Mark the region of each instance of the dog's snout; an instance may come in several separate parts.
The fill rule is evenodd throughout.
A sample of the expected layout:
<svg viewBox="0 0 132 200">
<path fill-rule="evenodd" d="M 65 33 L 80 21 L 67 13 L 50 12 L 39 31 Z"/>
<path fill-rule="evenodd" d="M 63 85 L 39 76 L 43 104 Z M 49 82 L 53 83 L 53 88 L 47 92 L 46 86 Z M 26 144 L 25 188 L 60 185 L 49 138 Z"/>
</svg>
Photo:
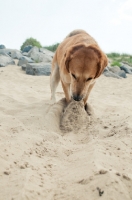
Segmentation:
<svg viewBox="0 0 132 200">
<path fill-rule="evenodd" d="M 73 99 L 76 101 L 81 101 L 82 99 L 82 97 L 78 95 L 73 95 Z"/>
</svg>

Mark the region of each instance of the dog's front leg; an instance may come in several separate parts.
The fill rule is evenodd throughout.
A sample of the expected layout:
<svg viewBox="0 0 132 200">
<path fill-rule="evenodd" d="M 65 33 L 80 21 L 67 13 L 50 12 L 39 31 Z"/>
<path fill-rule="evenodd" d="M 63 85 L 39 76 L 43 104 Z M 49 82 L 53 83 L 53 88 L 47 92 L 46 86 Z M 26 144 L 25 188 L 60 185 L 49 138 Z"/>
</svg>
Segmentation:
<svg viewBox="0 0 132 200">
<path fill-rule="evenodd" d="M 60 80 L 60 77 L 59 68 L 57 64 L 54 64 L 56 65 L 52 67 L 52 72 L 50 77 L 50 81 L 51 93 L 51 99 L 54 103 L 56 101 L 55 96 L 55 92 Z"/>
<path fill-rule="evenodd" d="M 69 103 L 70 99 L 71 101 L 70 90 L 70 84 L 68 83 L 63 83 L 63 81 L 61 81 L 62 85 L 65 95 L 67 103 Z"/>
<path fill-rule="evenodd" d="M 89 87 L 86 95 L 84 99 L 84 105 L 86 105 L 88 98 L 93 87 L 95 83 L 96 82 L 92 83 Z"/>
<path fill-rule="evenodd" d="M 95 82 L 90 85 L 85 98 L 84 99 L 84 105 L 85 109 L 89 116 L 90 115 L 91 115 L 92 112 L 93 114 L 93 111 L 90 105 L 90 104 L 87 103 L 88 98 L 93 87 L 95 83 Z"/>
</svg>

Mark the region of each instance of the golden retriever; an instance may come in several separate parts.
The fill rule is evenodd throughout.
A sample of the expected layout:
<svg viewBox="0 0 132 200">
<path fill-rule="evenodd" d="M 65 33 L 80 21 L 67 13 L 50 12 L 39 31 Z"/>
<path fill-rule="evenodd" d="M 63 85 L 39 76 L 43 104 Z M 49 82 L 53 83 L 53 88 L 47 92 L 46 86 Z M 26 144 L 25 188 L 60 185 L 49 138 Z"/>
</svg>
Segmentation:
<svg viewBox="0 0 132 200">
<path fill-rule="evenodd" d="M 82 30 L 74 30 L 74 31 L 70 33 L 58 47 L 53 58 L 52 64 L 52 68 L 50 80 L 51 92 L 51 98 L 54 102 L 55 100 L 55 92 L 58 84 L 61 79 L 61 81 L 67 103 L 73 98 L 75 101 L 79 101 L 83 99 L 85 107 L 90 93 L 94 85 L 96 80 L 102 73 L 104 69 L 107 65 L 107 57 L 102 51 L 96 41 L 86 32 Z"/>
</svg>

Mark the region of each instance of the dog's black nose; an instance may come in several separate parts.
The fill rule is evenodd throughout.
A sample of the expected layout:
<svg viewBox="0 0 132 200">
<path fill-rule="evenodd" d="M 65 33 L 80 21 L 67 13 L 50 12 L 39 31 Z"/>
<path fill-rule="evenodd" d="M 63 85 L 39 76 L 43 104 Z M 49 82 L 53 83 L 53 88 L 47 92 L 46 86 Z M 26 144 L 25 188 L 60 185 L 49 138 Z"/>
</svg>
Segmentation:
<svg viewBox="0 0 132 200">
<path fill-rule="evenodd" d="M 73 98 L 75 101 L 81 101 L 82 99 L 82 97 L 78 95 L 74 95 Z"/>
</svg>

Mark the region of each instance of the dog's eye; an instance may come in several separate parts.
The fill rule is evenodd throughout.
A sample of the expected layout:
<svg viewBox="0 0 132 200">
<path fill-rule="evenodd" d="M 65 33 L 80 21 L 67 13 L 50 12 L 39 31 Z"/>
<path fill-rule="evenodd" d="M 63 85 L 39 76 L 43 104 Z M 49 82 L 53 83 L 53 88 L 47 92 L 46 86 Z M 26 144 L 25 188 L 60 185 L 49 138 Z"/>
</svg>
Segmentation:
<svg viewBox="0 0 132 200">
<path fill-rule="evenodd" d="M 75 80 L 76 78 L 76 77 L 73 73 L 72 75 L 74 78 Z"/>
<path fill-rule="evenodd" d="M 89 81 L 93 78 L 89 78 L 85 81 Z"/>
</svg>

